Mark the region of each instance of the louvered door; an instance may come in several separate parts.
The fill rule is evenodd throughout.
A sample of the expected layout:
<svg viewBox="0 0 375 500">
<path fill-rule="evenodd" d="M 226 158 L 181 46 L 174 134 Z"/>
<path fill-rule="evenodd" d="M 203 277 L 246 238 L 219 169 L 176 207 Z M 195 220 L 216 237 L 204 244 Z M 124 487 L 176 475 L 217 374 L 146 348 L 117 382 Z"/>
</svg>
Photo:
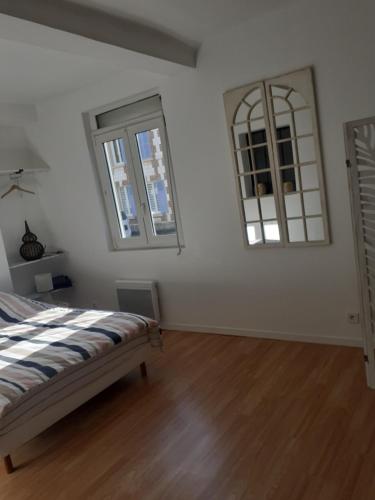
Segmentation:
<svg viewBox="0 0 375 500">
<path fill-rule="evenodd" d="M 375 117 L 370 118 L 345 124 L 345 132 L 347 155 L 348 174 L 351 198 L 353 229 L 355 240 L 356 255 L 361 304 L 361 322 L 363 337 L 367 380 L 369 387 L 375 388 L 375 361 L 374 357 L 375 335 Z"/>
</svg>

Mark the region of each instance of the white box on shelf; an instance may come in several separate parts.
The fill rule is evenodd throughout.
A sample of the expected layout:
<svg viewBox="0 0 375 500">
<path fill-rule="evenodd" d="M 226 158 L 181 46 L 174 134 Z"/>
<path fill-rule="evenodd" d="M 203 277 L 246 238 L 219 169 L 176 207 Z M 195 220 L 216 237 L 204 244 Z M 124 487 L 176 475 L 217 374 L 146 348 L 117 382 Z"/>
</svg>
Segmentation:
<svg viewBox="0 0 375 500">
<path fill-rule="evenodd" d="M 37 292 L 47 292 L 53 290 L 53 286 L 52 277 L 51 273 L 41 273 L 43 274 L 38 274 L 34 276 L 35 284 Z"/>
</svg>

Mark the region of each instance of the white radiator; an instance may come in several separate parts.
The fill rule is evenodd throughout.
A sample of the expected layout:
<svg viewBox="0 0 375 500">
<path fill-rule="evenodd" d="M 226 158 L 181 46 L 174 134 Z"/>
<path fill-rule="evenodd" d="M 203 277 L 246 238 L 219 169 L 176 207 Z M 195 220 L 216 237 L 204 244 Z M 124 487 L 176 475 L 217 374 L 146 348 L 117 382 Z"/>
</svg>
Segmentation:
<svg viewBox="0 0 375 500">
<path fill-rule="evenodd" d="M 160 315 L 158 298 L 157 285 L 155 281 L 135 280 L 116 280 L 116 286 L 118 303 L 120 311 L 138 314 L 160 321 Z"/>
</svg>

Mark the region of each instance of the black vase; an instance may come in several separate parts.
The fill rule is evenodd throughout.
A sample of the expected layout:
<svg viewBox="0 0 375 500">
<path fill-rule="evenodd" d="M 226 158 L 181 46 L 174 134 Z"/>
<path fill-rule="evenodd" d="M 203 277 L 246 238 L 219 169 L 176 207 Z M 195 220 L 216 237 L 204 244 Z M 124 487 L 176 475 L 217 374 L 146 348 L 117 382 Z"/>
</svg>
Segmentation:
<svg viewBox="0 0 375 500">
<path fill-rule="evenodd" d="M 42 244 L 37 241 L 37 236 L 30 231 L 27 221 L 25 221 L 25 233 L 22 239 L 23 243 L 20 249 L 20 254 L 24 260 L 29 261 L 37 260 L 42 258 L 45 250 Z"/>
</svg>

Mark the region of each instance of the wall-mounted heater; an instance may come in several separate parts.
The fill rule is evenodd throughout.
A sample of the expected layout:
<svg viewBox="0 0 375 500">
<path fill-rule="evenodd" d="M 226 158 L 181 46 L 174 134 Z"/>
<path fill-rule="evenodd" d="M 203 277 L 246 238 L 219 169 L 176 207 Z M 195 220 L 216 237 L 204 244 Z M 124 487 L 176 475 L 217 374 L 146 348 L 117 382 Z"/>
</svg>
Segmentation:
<svg viewBox="0 0 375 500">
<path fill-rule="evenodd" d="M 157 286 L 156 282 L 152 281 L 138 280 L 115 280 L 119 309 L 120 311 L 138 314 L 160 321 L 160 316 L 158 299 Z"/>
</svg>

